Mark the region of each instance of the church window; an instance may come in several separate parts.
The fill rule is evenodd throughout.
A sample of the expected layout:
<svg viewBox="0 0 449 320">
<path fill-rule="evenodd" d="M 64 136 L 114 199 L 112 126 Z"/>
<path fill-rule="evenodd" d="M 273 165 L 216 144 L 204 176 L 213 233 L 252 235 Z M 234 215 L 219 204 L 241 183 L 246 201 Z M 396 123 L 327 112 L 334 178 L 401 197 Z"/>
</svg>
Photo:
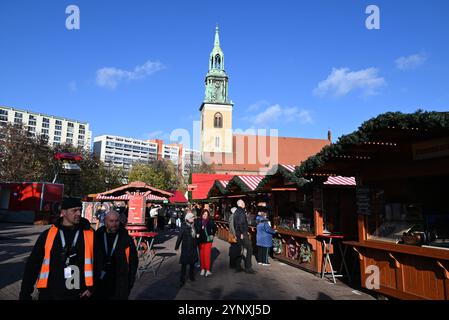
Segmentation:
<svg viewBox="0 0 449 320">
<path fill-rule="evenodd" d="M 214 116 L 214 128 L 222 128 L 223 126 L 223 118 L 221 114 L 222 113 L 216 113 Z"/>
<path fill-rule="evenodd" d="M 220 137 L 216 136 L 218 137 L 215 137 L 215 148 L 219 149 L 220 147 Z"/>
<path fill-rule="evenodd" d="M 221 69 L 221 60 L 220 55 L 216 55 L 215 58 L 215 68 L 217 69 Z"/>
</svg>

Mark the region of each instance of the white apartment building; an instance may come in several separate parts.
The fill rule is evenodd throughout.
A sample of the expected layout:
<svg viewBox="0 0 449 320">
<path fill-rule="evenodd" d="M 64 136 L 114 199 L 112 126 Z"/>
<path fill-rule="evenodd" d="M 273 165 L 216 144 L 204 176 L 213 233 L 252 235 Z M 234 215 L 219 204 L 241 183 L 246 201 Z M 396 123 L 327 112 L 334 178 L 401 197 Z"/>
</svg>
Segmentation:
<svg viewBox="0 0 449 320">
<path fill-rule="evenodd" d="M 165 144 L 163 145 L 162 146 L 162 157 L 165 159 L 169 160 L 177 167 L 179 166 L 181 162 L 180 155 L 180 146 L 176 144 L 171 144 L 167 145 Z"/>
<path fill-rule="evenodd" d="M 177 170 L 176 172 L 185 176 L 189 174 L 193 166 L 199 166 L 201 163 L 201 152 L 190 149 L 184 149 L 182 145 L 178 144 L 163 144 L 163 140 L 156 140 L 148 141 L 111 135 L 103 135 L 94 138 L 94 145 L 93 149 L 95 154 L 108 166 L 112 166 L 124 168 L 128 172 L 131 168 L 133 163 L 138 162 L 148 163 L 158 159 L 165 159 L 171 161 Z"/>
<path fill-rule="evenodd" d="M 26 130 L 32 134 L 46 136 L 50 145 L 64 144 L 65 143 L 70 144 L 76 147 L 82 147 L 88 150 L 91 148 L 91 139 L 92 133 L 89 129 L 89 123 L 65 118 L 61 117 L 48 115 L 10 107 L 0 106 L 0 126 L 10 123 L 14 125 L 22 125 Z"/>
<path fill-rule="evenodd" d="M 183 176 L 187 177 L 193 168 L 198 167 L 200 166 L 202 161 L 201 152 L 196 150 L 188 149 L 183 149 L 182 152 L 182 172 Z"/>
<path fill-rule="evenodd" d="M 122 167 L 126 170 L 130 170 L 133 163 L 138 162 L 148 163 L 153 160 L 157 159 L 158 152 L 156 143 L 131 138 L 109 135 L 103 135 L 94 138 L 94 153 L 108 166 Z"/>
</svg>

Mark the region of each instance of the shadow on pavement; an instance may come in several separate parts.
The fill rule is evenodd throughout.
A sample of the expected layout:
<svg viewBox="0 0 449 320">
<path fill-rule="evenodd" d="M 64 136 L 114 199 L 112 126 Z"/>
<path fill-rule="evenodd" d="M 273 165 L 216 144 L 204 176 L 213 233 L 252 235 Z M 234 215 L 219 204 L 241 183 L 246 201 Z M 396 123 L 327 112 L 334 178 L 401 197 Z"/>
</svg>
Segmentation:
<svg viewBox="0 0 449 320">
<path fill-rule="evenodd" d="M 22 279 L 23 274 L 25 266 L 25 262 L 16 262 L 12 263 L 6 263 L 0 264 L 0 290 Z"/>
<path fill-rule="evenodd" d="M 174 274 L 169 274 L 164 278 L 157 281 L 151 284 L 144 290 L 138 294 L 135 298 L 137 300 L 149 300 L 147 299 L 156 300 L 174 300 L 178 294 L 180 289 L 179 282 L 179 273 Z M 149 273 L 150 276 L 153 276 L 153 273 Z"/>
<path fill-rule="evenodd" d="M 160 269 L 164 262 L 172 257 L 177 256 L 177 254 L 168 252 L 164 252 L 166 253 L 156 253 L 156 255 L 154 257 L 152 262 L 153 264 L 156 275 L 159 274 Z"/>
<path fill-rule="evenodd" d="M 213 270 L 214 264 L 214 263 L 217 259 L 220 254 L 220 251 L 217 249 L 219 248 L 213 247 L 211 251 L 211 270 Z"/>
</svg>

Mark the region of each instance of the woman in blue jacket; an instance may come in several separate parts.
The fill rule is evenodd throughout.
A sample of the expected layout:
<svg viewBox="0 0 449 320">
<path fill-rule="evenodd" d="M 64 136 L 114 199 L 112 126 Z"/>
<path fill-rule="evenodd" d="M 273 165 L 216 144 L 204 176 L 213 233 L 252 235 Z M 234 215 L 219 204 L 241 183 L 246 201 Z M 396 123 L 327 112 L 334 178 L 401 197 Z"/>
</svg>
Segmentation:
<svg viewBox="0 0 449 320">
<path fill-rule="evenodd" d="M 272 239 L 274 234 L 278 231 L 272 229 L 266 216 L 268 215 L 262 211 L 256 219 L 258 223 L 257 228 L 256 240 L 258 257 L 258 264 L 269 266 L 270 265 L 268 261 L 268 254 L 270 249 L 273 245 Z"/>
</svg>

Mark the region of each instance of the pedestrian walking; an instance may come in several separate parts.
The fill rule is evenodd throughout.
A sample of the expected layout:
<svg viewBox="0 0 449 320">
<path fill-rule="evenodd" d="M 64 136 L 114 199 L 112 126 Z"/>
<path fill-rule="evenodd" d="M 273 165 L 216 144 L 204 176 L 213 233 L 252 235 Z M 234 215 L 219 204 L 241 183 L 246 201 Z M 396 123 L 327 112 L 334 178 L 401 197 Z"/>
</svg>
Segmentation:
<svg viewBox="0 0 449 320">
<path fill-rule="evenodd" d="M 152 219 L 152 222 L 150 222 L 150 226 L 151 225 L 153 230 L 155 230 L 158 228 L 159 212 L 160 211 L 162 207 L 159 205 L 153 205 L 150 210 L 150 219 Z"/>
<path fill-rule="evenodd" d="M 30 300 L 37 280 L 36 286 L 39 291 L 39 300 L 77 300 L 91 297 L 93 290 L 94 280 L 93 276 L 94 234 L 89 221 L 81 216 L 82 202 L 76 198 L 64 198 L 61 207 L 61 217 L 47 230 L 40 235 L 25 266 L 19 299 L 24 300 Z"/>
<path fill-rule="evenodd" d="M 180 284 L 181 288 L 185 283 L 186 277 L 187 266 L 189 266 L 189 277 L 191 281 L 195 281 L 194 269 L 195 257 L 197 255 L 196 250 L 196 234 L 194 224 L 194 216 L 192 212 L 188 211 L 185 218 L 185 222 L 182 224 L 181 230 L 176 241 L 175 250 L 178 250 L 181 245 L 181 253 L 179 262 L 181 265 L 181 271 Z"/>
<path fill-rule="evenodd" d="M 105 217 L 105 225 L 95 232 L 94 278 L 95 282 L 94 298 L 101 300 L 127 300 L 134 284 L 138 266 L 138 258 L 136 249 L 133 239 L 129 236 L 128 232 L 119 220 L 119 215 L 116 211 L 110 210 Z"/>
<path fill-rule="evenodd" d="M 231 212 L 229 216 L 229 235 L 228 242 L 230 243 L 229 252 L 229 267 L 232 269 L 236 268 L 237 264 L 237 259 L 238 257 L 241 253 L 241 247 L 240 243 L 237 239 L 235 230 L 234 225 L 234 216 L 236 209 L 238 208 L 234 207 L 229 211 Z"/>
<path fill-rule="evenodd" d="M 196 220 L 195 227 L 196 230 L 200 256 L 200 264 L 201 270 L 200 275 L 208 277 L 212 275 L 211 270 L 211 254 L 214 237 L 217 230 L 216 226 L 213 220 L 211 219 L 209 210 L 205 209 L 204 208 L 201 218 Z"/>
<path fill-rule="evenodd" d="M 249 274 L 254 274 L 255 272 L 252 268 L 252 257 L 253 251 L 252 244 L 248 230 L 249 227 L 247 217 L 245 210 L 245 202 L 240 199 L 237 203 L 238 207 L 234 214 L 234 226 L 237 239 L 242 249 L 242 253 L 238 256 L 236 266 L 236 272 L 240 272 L 244 270 L 241 267 L 241 262 L 244 258 L 245 263 L 245 267 L 244 271 Z M 246 255 L 244 254 L 246 251 Z"/>
<path fill-rule="evenodd" d="M 257 246 L 258 264 L 268 266 L 269 264 L 268 259 L 270 247 L 271 249 L 273 245 L 273 241 L 272 239 L 274 234 L 276 234 L 276 230 L 272 229 L 269 224 L 269 220 L 267 218 L 267 212 L 260 212 L 256 219 L 258 223 L 257 226 L 257 231 L 256 240 Z"/>
</svg>

